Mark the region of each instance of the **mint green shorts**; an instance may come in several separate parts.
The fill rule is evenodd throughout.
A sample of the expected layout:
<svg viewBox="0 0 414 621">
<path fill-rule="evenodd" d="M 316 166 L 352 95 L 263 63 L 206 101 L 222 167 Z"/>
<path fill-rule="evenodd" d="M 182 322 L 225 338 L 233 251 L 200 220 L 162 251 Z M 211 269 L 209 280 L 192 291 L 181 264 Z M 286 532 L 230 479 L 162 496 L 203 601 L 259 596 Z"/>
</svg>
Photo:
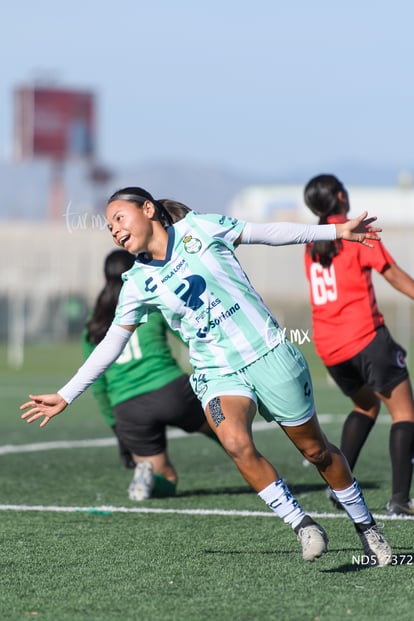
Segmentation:
<svg viewBox="0 0 414 621">
<path fill-rule="evenodd" d="M 258 410 L 262 417 L 268 421 L 275 421 L 283 426 L 297 426 L 306 422 L 314 415 L 315 411 L 312 382 L 307 362 L 298 348 L 288 341 L 280 344 L 261 358 L 236 373 L 219 376 L 209 376 L 204 374 L 200 376 L 192 375 L 190 379 L 194 391 L 202 403 L 204 409 L 213 398 L 227 395 L 246 396 L 256 403 Z"/>
</svg>

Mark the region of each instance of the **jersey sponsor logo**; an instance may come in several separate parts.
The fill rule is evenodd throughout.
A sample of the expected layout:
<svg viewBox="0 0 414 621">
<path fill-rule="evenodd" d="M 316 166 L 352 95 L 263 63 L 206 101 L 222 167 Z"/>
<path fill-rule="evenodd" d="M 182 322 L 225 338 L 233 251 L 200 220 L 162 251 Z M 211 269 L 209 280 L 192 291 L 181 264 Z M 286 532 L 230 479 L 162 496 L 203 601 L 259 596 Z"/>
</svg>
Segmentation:
<svg viewBox="0 0 414 621">
<path fill-rule="evenodd" d="M 198 315 L 197 315 L 195 319 L 197 323 L 204 320 L 204 319 L 209 312 L 215 307 L 222 302 L 219 298 L 216 298 L 210 302 L 207 308 L 203 309 L 203 311 Z"/>
<path fill-rule="evenodd" d="M 206 289 L 206 282 L 203 277 L 196 275 L 192 275 L 183 279 L 181 283 L 174 293 L 181 298 L 185 305 L 193 310 L 197 310 L 203 305 L 203 301 L 200 296 Z"/>
<path fill-rule="evenodd" d="M 222 311 L 220 315 L 215 318 L 210 320 L 207 326 L 197 329 L 196 336 L 201 339 L 205 338 L 209 330 L 213 329 L 218 326 L 231 317 L 235 313 L 240 310 L 240 305 L 237 303 L 226 311 Z"/>
<path fill-rule="evenodd" d="M 237 302 L 236 304 L 225 311 L 222 311 L 220 315 L 216 318 L 212 319 L 209 323 L 211 329 L 219 325 L 228 319 L 235 313 L 240 310 L 240 306 Z"/>
<path fill-rule="evenodd" d="M 190 254 L 195 254 L 197 253 L 201 250 L 202 244 L 199 238 L 193 238 L 192 236 L 188 234 L 183 238 L 184 248 L 186 252 Z"/>
<path fill-rule="evenodd" d="M 167 274 L 162 278 L 161 282 L 164 283 L 180 270 L 185 264 L 186 263 L 184 259 L 183 259 Z"/>
<path fill-rule="evenodd" d="M 201 308 L 205 303 L 201 297 L 207 287 L 205 279 L 199 275 L 191 275 L 182 279 L 179 285 L 173 292 L 181 299 L 185 306 L 195 311 Z M 240 310 L 240 305 L 237 303 L 226 310 L 223 310 L 218 317 L 209 319 L 206 326 L 204 326 L 197 331 L 197 338 L 205 338 L 207 334 L 208 330 L 218 326 L 230 317 L 236 312 Z M 202 321 L 212 308 L 213 308 L 222 302 L 217 298 L 210 302 L 209 306 L 203 309 L 201 313 L 196 319 L 197 322 Z M 146 291 L 153 292 L 158 286 L 153 283 L 153 279 L 149 278 L 146 282 Z"/>
</svg>

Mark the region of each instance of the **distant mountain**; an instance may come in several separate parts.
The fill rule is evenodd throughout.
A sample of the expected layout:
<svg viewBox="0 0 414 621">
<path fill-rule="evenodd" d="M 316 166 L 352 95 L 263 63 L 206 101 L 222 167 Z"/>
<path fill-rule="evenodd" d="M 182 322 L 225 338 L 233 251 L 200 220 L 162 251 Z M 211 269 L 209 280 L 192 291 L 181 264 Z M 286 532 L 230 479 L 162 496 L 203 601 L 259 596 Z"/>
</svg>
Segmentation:
<svg viewBox="0 0 414 621">
<path fill-rule="evenodd" d="M 134 185 L 143 187 L 152 193 L 155 198 L 172 198 L 184 203 L 196 211 L 225 213 L 228 204 L 239 191 L 248 185 L 261 183 L 262 180 L 223 170 L 217 167 L 178 163 L 161 162 L 116 170 L 110 170 L 105 167 L 110 174 L 109 178 L 98 185 L 92 183 L 89 169 L 85 164 L 69 163 L 62 168 L 60 197 L 61 205 L 58 212 L 63 211 L 70 202 L 72 211 L 103 211 L 107 197 L 119 188 Z M 17 164 L 0 164 L 0 219 L 43 220 L 47 219 L 51 208 L 51 185 L 53 177 L 53 169 L 49 162 L 42 161 Z"/>
<path fill-rule="evenodd" d="M 330 173 L 336 175 L 343 181 L 345 185 L 354 185 L 378 187 L 397 187 L 401 174 L 411 171 L 414 176 L 414 162 L 411 166 L 405 165 L 375 166 L 360 162 L 352 161 L 338 161 L 325 166 L 321 166 L 312 164 L 306 167 L 301 167 L 295 170 L 291 170 L 286 174 L 276 176 L 270 183 L 276 184 L 293 185 L 303 185 L 313 176 L 324 173 Z"/>
<path fill-rule="evenodd" d="M 204 213 L 208 212 L 225 213 L 229 203 L 236 194 L 248 185 L 261 183 L 262 181 L 252 176 L 248 176 L 216 167 L 174 162 L 155 162 L 119 171 L 114 177 L 112 184 L 121 187 L 131 185 L 135 185 L 146 188 L 156 198 L 171 198 L 184 203 L 195 210 Z"/>
<path fill-rule="evenodd" d="M 110 170 L 108 166 L 101 167 L 111 175 L 96 185 L 91 180 L 91 170 L 86 164 L 78 161 L 67 163 L 60 172 L 61 187 L 54 199 L 51 193 L 51 185 L 54 170 L 50 162 L 44 161 L 0 164 L 0 219 L 47 220 L 50 216 L 53 200 L 60 201 L 57 211 L 58 220 L 69 204 L 79 213 L 103 211 L 108 196 L 118 188 L 133 185 L 142 186 L 153 194 L 155 198 L 173 198 L 200 212 L 226 213 L 233 198 L 244 188 L 254 185 L 303 185 L 310 177 L 323 172 L 331 172 L 340 177 L 346 185 L 377 186 L 397 186 L 402 171 L 396 167 L 375 167 L 353 162 L 345 162 L 322 170 L 318 168 L 299 169 L 270 177 L 254 175 L 226 169 L 218 166 L 197 164 L 189 162 L 160 161 Z M 404 180 L 410 180 L 410 175 L 406 172 Z"/>
</svg>

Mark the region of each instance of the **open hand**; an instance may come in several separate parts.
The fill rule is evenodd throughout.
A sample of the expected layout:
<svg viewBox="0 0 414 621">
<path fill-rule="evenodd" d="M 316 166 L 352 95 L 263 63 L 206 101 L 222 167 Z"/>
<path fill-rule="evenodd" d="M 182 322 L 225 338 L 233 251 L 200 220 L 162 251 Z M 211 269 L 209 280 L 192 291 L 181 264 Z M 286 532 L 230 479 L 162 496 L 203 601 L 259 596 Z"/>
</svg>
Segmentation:
<svg viewBox="0 0 414 621">
<path fill-rule="evenodd" d="M 44 427 L 49 422 L 51 418 L 57 415 L 67 407 L 67 402 L 57 393 L 53 394 L 35 395 L 29 395 L 31 400 L 21 405 L 19 409 L 22 410 L 28 410 L 20 417 L 26 420 L 27 423 L 31 423 L 43 417 L 43 421 L 40 423 L 40 427 Z"/>
<path fill-rule="evenodd" d="M 358 242 L 369 247 L 374 247 L 368 240 L 381 240 L 377 233 L 382 231 L 382 228 L 378 227 L 372 227 L 371 224 L 378 218 L 374 217 L 367 218 L 367 212 L 365 211 L 359 216 L 344 223 L 340 223 L 336 224 L 337 239 L 343 239 L 349 241 Z"/>
</svg>

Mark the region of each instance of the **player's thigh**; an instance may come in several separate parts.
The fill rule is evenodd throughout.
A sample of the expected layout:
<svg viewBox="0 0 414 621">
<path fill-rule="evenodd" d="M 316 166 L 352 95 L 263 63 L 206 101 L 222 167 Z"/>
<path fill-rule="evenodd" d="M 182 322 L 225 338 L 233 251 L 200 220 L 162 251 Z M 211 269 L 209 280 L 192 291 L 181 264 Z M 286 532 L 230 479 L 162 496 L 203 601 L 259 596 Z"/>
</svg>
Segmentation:
<svg viewBox="0 0 414 621">
<path fill-rule="evenodd" d="M 378 395 L 386 406 L 391 416 L 393 423 L 406 421 L 410 422 L 414 422 L 414 402 L 412 388 L 410 379 L 407 379 L 402 382 L 393 388 L 390 392 L 385 395 L 382 393 L 377 393 Z"/>
<path fill-rule="evenodd" d="M 316 413 L 309 421 L 297 426 L 285 426 L 281 425 L 281 427 L 285 433 L 297 448 L 304 454 L 311 454 L 330 450 L 330 444 L 327 438 L 321 429 Z"/>
<path fill-rule="evenodd" d="M 206 417 L 210 425 L 225 448 L 229 449 L 233 449 L 238 446 L 252 443 L 252 423 L 256 413 L 256 403 L 246 396 L 230 395 L 222 395 L 211 398 L 206 407 Z"/>
<path fill-rule="evenodd" d="M 354 405 L 354 410 L 359 412 L 375 420 L 379 412 L 380 408 L 380 397 L 366 384 L 360 388 L 350 397 Z"/>
</svg>

